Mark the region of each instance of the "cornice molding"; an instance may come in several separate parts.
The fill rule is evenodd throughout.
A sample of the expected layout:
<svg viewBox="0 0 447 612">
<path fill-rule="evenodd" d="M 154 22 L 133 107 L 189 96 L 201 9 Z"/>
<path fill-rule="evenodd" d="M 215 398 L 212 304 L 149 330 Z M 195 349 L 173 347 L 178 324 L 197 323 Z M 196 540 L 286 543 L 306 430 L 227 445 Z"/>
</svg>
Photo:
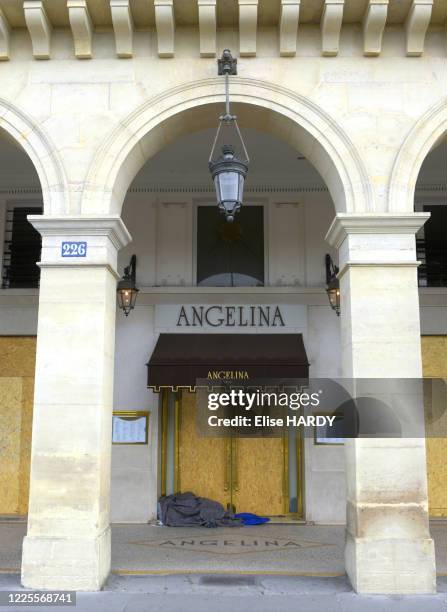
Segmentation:
<svg viewBox="0 0 447 612">
<path fill-rule="evenodd" d="M 26 23 L 31 40 L 33 49 L 33 54 L 36 59 L 50 59 L 51 51 L 52 26 L 45 9 L 44 3 L 40 0 L 25 0 L 23 4 L 23 9 Z"/>
<path fill-rule="evenodd" d="M 214 187 L 210 185 L 196 184 L 183 186 L 158 184 L 160 185 L 149 185 L 135 186 L 128 189 L 128 193 L 214 193 Z M 314 184 L 315 185 L 287 185 L 283 186 L 269 185 L 254 185 L 245 187 L 245 193 L 274 193 L 295 192 L 299 193 L 320 192 L 329 192 L 326 186 Z M 42 195 L 42 190 L 38 187 L 14 187 L 10 188 L 0 188 L 0 195 Z M 419 185 L 416 189 L 416 193 L 431 192 L 447 192 L 447 183 Z"/>
<path fill-rule="evenodd" d="M 67 0 L 67 7 L 69 14 L 69 19 L 73 37 L 75 53 L 75 56 L 80 59 L 92 59 L 92 50 L 93 26 L 86 0 Z"/>
<path fill-rule="evenodd" d="M 382 50 L 382 40 L 387 18 L 389 0 L 369 0 L 363 21 L 363 32 L 364 54 L 366 56 L 379 56 Z"/>
<path fill-rule="evenodd" d="M 175 28 L 187 25 L 192 39 L 199 42 L 196 46 L 197 57 L 213 57 L 216 51 L 217 8 L 224 16 L 222 26 L 231 33 L 235 40 L 239 35 L 241 55 L 255 56 L 257 40 L 261 38 L 271 43 L 275 27 L 279 45 L 275 48 L 271 45 L 273 57 L 292 56 L 297 55 L 297 31 L 312 31 L 316 24 L 321 28 L 321 55 L 326 56 L 337 55 L 340 44 L 340 35 L 345 27 L 349 37 L 363 25 L 363 44 L 356 45 L 357 54 L 378 55 L 382 52 L 381 37 L 387 24 L 401 38 L 405 35 L 406 43 L 402 50 L 409 56 L 418 56 L 424 53 L 426 33 L 439 31 L 444 25 L 443 0 L 344 0 L 305 0 L 300 17 L 300 0 L 201 0 L 100 0 L 4 0 L 3 5 L 7 5 L 7 17 L 0 21 L 0 49 L 3 41 L 2 59 L 8 59 L 8 32 L 22 29 L 26 23 L 31 35 L 36 58 L 50 58 L 51 29 L 66 36 L 71 23 L 75 45 L 87 44 L 87 51 L 83 48 L 76 54 L 79 58 L 91 56 L 91 32 L 109 32 L 114 28 L 117 58 L 134 57 L 133 34 L 137 32 L 145 37 L 156 29 L 159 57 L 175 58 Z M 307 45 L 304 51 L 298 50 L 298 54 L 308 57 L 308 46 L 305 35 L 300 46 Z M 52 7 L 58 4 L 65 5 L 65 11 L 54 14 Z M 101 10 L 95 9 L 98 4 L 104 5 Z M 390 8 L 388 19 L 387 7 L 388 3 Z M 316 57 L 319 51 L 312 49 Z M 104 58 L 102 52 L 97 59 Z M 108 4 L 111 10 L 104 10 Z M 180 61 L 185 60 L 182 53 Z M 318 8 L 307 8 L 314 5 Z M 25 12 L 25 23 L 22 17 Z"/>
<path fill-rule="evenodd" d="M 129 0 L 110 0 L 110 7 L 114 32 L 115 37 L 116 53 L 119 58 L 129 58 L 133 56 L 133 48 L 134 24 L 131 9 L 129 4 Z"/>
<path fill-rule="evenodd" d="M 447 183 L 442 183 L 436 184 L 422 184 L 416 187 L 416 192 L 422 192 L 426 191 L 430 192 L 431 191 L 436 192 L 443 191 L 447 191 Z"/>
<path fill-rule="evenodd" d="M 11 29 L 10 25 L 3 12 L 0 7 L 0 60 L 9 60 L 10 56 L 10 41 Z"/>
<path fill-rule="evenodd" d="M 42 215 L 29 215 L 28 220 L 33 226 L 43 237 L 64 235 L 75 236 L 107 236 L 115 247 L 119 250 L 127 245 L 131 240 L 131 236 L 119 215 L 115 215 L 106 217 L 89 216 L 63 216 L 53 217 Z"/>
<path fill-rule="evenodd" d="M 128 193 L 214 193 L 214 189 L 213 185 L 189 185 L 184 186 L 160 185 L 143 185 L 132 187 L 128 190 Z M 328 192 L 327 186 L 318 185 L 306 185 L 308 186 L 292 185 L 279 186 L 271 185 L 256 185 L 258 186 L 246 187 L 244 191 L 246 194 L 259 193 L 312 192 Z M 41 188 L 25 187 L 22 188 L 0 189 L 0 195 L 13 195 L 36 194 L 42 194 Z"/>
<path fill-rule="evenodd" d="M 158 45 L 158 57 L 169 58 L 174 56 L 175 38 L 175 24 L 173 0 L 154 0 L 155 17 Z"/>
<path fill-rule="evenodd" d="M 215 190 L 213 185 L 199 185 L 183 186 L 156 185 L 152 186 L 137 186 L 129 188 L 128 193 L 209 193 L 214 194 Z M 267 185 L 258 185 L 244 188 L 244 194 L 263 193 L 274 193 L 297 192 L 328 192 L 327 187 L 317 185 L 301 186 L 287 185 L 283 186 Z"/>
</svg>

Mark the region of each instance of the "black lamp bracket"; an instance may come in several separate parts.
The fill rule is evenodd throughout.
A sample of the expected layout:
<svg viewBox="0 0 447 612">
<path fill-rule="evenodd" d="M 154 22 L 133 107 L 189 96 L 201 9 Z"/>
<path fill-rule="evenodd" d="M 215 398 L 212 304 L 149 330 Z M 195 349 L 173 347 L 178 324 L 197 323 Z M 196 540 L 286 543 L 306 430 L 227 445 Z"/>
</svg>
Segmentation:
<svg viewBox="0 0 447 612">
<path fill-rule="evenodd" d="M 326 282 L 328 286 L 336 277 L 339 271 L 339 269 L 334 263 L 330 254 L 326 254 L 325 258 L 326 274 Z"/>
<path fill-rule="evenodd" d="M 218 76 L 227 75 L 237 75 L 237 59 L 233 57 L 229 49 L 224 49 L 221 58 L 218 59 Z"/>
<path fill-rule="evenodd" d="M 130 261 L 129 266 L 125 267 L 124 270 L 124 278 L 127 280 L 132 280 L 134 283 L 136 280 L 136 256 L 137 255 L 133 254 Z"/>
</svg>

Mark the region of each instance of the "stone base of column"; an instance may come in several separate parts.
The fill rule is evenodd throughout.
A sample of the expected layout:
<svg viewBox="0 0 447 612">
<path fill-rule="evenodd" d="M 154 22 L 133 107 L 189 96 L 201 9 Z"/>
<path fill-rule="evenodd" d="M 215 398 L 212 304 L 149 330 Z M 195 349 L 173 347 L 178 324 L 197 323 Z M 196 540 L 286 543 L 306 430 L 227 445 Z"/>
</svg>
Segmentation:
<svg viewBox="0 0 447 612">
<path fill-rule="evenodd" d="M 361 594 L 428 594 L 436 592 L 436 577 L 434 543 L 431 538 L 405 539 L 387 539 L 355 538 L 348 532 L 345 551 L 345 565 L 348 576 L 355 591 Z"/>
<path fill-rule="evenodd" d="M 63 538 L 55 537 L 40 537 L 26 536 L 23 542 L 22 565 L 22 574 L 21 581 L 23 586 L 34 589 L 51 590 L 95 591 L 101 590 L 109 574 L 111 563 L 111 537 L 110 526 L 103 533 L 94 538 L 72 537 Z"/>
</svg>

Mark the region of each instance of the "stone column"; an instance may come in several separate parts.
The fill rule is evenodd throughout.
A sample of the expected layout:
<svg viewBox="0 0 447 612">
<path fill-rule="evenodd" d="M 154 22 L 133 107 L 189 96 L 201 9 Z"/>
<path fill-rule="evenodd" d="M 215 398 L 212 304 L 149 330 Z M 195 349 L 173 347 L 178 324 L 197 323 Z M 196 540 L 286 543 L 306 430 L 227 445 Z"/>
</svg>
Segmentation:
<svg viewBox="0 0 447 612">
<path fill-rule="evenodd" d="M 41 272 L 32 443 L 30 497 L 27 534 L 23 541 L 22 582 L 24 586 L 37 589 L 99 590 L 107 578 L 110 568 L 110 536 L 109 515 L 110 493 L 111 427 L 113 384 L 117 266 L 117 252 L 130 241 L 130 236 L 119 217 L 97 218 L 32 216 L 30 221 L 42 236 Z M 86 243 L 86 252 L 81 248 L 72 257 L 63 257 L 62 242 Z"/>
<path fill-rule="evenodd" d="M 353 215 L 338 213 L 325 239 L 339 250 L 341 307 L 341 325 L 343 376 L 347 378 L 418 378 L 422 377 L 420 327 L 415 234 L 429 216 L 423 213 L 409 215 L 375 214 Z M 361 593 L 431 593 L 435 591 L 435 564 L 434 545 L 429 533 L 425 442 L 422 438 L 395 438 L 369 439 L 364 438 L 346 441 L 347 499 L 347 536 L 345 554 L 346 571 L 355 590 Z"/>
</svg>

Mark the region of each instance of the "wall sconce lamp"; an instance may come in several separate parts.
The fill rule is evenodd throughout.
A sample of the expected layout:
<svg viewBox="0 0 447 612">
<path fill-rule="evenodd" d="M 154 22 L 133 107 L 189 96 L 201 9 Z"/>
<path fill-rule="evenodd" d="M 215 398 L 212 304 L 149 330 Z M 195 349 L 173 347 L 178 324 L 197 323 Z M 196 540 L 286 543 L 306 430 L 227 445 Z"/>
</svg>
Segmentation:
<svg viewBox="0 0 447 612">
<path fill-rule="evenodd" d="M 124 275 L 118 283 L 117 288 L 117 296 L 119 308 L 123 310 L 126 317 L 129 315 L 130 311 L 134 309 L 139 290 L 136 285 L 136 255 L 134 254 L 131 258 L 129 265 L 124 270 Z"/>
<path fill-rule="evenodd" d="M 340 314 L 340 287 L 339 280 L 337 276 L 339 269 L 334 263 L 330 255 L 326 254 L 325 258 L 326 274 L 326 290 L 331 308 L 336 312 L 338 317 Z"/>
</svg>

